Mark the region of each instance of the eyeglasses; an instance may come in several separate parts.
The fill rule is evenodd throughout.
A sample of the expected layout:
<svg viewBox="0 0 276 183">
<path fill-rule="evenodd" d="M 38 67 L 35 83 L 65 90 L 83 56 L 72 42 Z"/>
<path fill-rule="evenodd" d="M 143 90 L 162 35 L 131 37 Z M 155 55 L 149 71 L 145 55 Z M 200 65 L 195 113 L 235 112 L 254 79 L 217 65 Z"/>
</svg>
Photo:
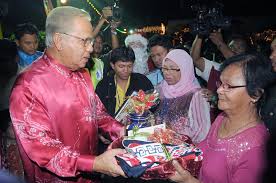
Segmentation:
<svg viewBox="0 0 276 183">
<path fill-rule="evenodd" d="M 162 72 L 178 72 L 181 70 L 178 68 L 169 68 L 163 67 L 161 68 Z"/>
<path fill-rule="evenodd" d="M 232 90 L 233 89 L 237 88 L 246 87 L 246 85 L 241 85 L 233 86 L 226 83 L 222 83 L 221 81 L 217 81 L 216 84 L 217 88 L 222 87 L 224 91 L 226 91 L 227 92 Z"/>
<path fill-rule="evenodd" d="M 66 33 L 59 33 L 62 34 L 75 38 L 80 40 L 83 41 L 85 47 L 87 47 L 91 45 L 92 47 L 94 43 L 94 38 L 88 38 L 84 39 L 80 37 Z"/>
</svg>

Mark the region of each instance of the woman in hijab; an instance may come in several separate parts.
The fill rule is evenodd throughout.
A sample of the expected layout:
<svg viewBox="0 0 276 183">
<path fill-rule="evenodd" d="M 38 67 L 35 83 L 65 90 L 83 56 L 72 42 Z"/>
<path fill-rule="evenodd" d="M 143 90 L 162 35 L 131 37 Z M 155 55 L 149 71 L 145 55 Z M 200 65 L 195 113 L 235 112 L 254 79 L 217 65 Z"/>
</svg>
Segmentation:
<svg viewBox="0 0 276 183">
<path fill-rule="evenodd" d="M 164 79 L 157 88 L 157 89 L 160 94 L 160 104 L 155 114 L 157 124 L 165 123 L 167 127 L 182 135 L 188 135 L 192 140 L 196 144 L 204 140 L 209 130 L 210 126 L 210 118 L 209 105 L 200 92 L 200 87 L 195 77 L 194 72 L 194 68 L 192 59 L 188 53 L 183 50 L 179 49 L 174 49 L 167 54 L 163 61 L 162 70 Z"/>
</svg>

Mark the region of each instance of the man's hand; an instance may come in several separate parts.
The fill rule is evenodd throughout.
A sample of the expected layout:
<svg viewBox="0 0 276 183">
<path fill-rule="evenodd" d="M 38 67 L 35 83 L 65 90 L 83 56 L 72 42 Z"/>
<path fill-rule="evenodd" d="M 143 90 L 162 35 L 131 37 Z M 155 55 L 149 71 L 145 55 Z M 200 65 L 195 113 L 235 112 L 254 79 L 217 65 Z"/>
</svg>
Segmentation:
<svg viewBox="0 0 276 183">
<path fill-rule="evenodd" d="M 221 33 L 221 32 L 220 28 L 218 31 L 213 31 L 215 32 L 210 33 L 209 37 L 212 42 L 217 46 L 218 50 L 222 53 L 225 58 L 233 57 L 234 53 L 228 46 L 224 41 Z"/>
<path fill-rule="evenodd" d="M 116 30 L 119 26 L 121 22 L 119 21 L 113 21 L 113 19 L 110 23 L 111 32 L 112 31 L 116 31 Z"/>
<path fill-rule="evenodd" d="M 126 126 L 127 125 L 123 126 L 120 132 L 120 137 L 122 137 L 126 135 L 127 129 L 126 131 Z"/>
<path fill-rule="evenodd" d="M 201 89 L 201 93 L 204 98 L 209 102 L 213 101 L 212 100 L 212 98 L 215 94 L 210 90 L 205 88 L 206 89 Z"/>
<path fill-rule="evenodd" d="M 104 7 L 102 11 L 102 14 L 103 18 L 107 19 L 108 17 L 112 17 L 113 14 L 112 9 L 112 8 L 108 6 L 109 7 Z"/>
<path fill-rule="evenodd" d="M 173 176 L 169 177 L 170 180 L 175 182 L 182 183 L 200 183 L 199 180 L 198 180 L 191 175 L 188 171 L 183 169 L 181 165 L 175 160 L 174 159 L 172 163 L 173 165 L 176 170 L 175 174 Z"/>
<path fill-rule="evenodd" d="M 102 135 L 98 135 L 99 139 L 101 140 L 103 144 L 108 145 L 112 142 L 111 141 L 107 139 L 103 136 Z"/>
<path fill-rule="evenodd" d="M 126 177 L 123 171 L 119 165 L 118 165 L 116 160 L 115 157 L 117 154 L 121 154 L 127 152 L 123 149 L 111 149 L 96 157 L 94 161 L 93 169 L 94 171 L 109 175 L 113 176 L 114 177 L 121 176 Z"/>
<path fill-rule="evenodd" d="M 212 42 L 218 47 L 219 47 L 223 44 L 225 44 L 225 43 L 222 36 L 220 28 L 218 31 L 214 31 L 211 33 L 210 33 L 209 37 Z"/>
</svg>

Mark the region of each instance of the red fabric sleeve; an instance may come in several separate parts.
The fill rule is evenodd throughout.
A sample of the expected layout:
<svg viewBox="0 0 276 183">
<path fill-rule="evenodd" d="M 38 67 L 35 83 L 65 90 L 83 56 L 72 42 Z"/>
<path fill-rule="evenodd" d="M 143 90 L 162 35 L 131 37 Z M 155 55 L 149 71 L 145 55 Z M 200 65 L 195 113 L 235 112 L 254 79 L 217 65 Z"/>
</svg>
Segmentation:
<svg viewBox="0 0 276 183">
<path fill-rule="evenodd" d="M 95 95 L 95 101 L 92 103 L 95 103 L 97 106 L 97 111 L 98 125 L 100 132 L 106 136 L 111 137 L 109 138 L 113 141 L 118 138 L 120 137 L 120 133 L 123 127 L 123 125 L 108 114 L 105 109 L 104 106 L 97 95 Z"/>
<path fill-rule="evenodd" d="M 46 169 L 55 174 L 62 177 L 69 177 L 76 176 L 81 171 L 92 171 L 92 168 L 94 160 L 94 156 L 90 155 L 82 155 L 78 152 L 73 150 L 71 146 L 66 146 L 54 135 L 51 125 L 53 120 L 43 105 L 43 100 L 36 96 L 27 89 L 21 86 L 17 86 L 12 93 L 10 100 L 10 111 L 15 134 L 28 158 L 39 166 Z"/>
</svg>

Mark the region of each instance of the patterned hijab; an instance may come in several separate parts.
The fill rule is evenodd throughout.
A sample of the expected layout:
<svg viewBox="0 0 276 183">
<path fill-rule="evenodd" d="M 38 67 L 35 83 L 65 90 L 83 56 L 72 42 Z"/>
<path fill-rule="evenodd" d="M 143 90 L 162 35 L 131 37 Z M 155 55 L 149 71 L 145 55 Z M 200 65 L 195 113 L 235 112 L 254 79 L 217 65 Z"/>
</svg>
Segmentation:
<svg viewBox="0 0 276 183">
<path fill-rule="evenodd" d="M 166 59 L 169 59 L 176 63 L 180 69 L 181 75 L 181 77 L 179 81 L 174 85 L 168 85 L 168 84 L 164 79 L 161 84 L 160 82 L 160 87 L 162 91 L 162 92 L 166 98 L 174 98 L 182 96 L 187 93 L 197 88 L 200 88 L 200 86 L 195 78 L 193 61 L 191 57 L 186 51 L 179 49 L 175 49 L 171 51 L 170 51 L 164 59 L 162 64 L 163 66 L 166 61 Z"/>
</svg>

